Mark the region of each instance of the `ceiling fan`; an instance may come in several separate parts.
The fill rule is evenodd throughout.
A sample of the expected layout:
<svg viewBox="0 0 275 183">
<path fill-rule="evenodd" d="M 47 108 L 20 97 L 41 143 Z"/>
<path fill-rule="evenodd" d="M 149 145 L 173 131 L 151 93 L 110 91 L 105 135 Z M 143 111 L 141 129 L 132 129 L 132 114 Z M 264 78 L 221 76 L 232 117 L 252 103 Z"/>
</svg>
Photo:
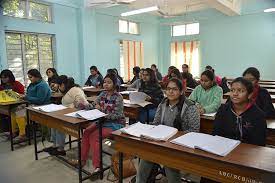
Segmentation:
<svg viewBox="0 0 275 183">
<path fill-rule="evenodd" d="M 116 5 L 128 5 L 137 0 L 87 0 L 88 2 L 87 1 L 88 6 L 94 6 L 109 5 L 113 6 Z"/>
</svg>

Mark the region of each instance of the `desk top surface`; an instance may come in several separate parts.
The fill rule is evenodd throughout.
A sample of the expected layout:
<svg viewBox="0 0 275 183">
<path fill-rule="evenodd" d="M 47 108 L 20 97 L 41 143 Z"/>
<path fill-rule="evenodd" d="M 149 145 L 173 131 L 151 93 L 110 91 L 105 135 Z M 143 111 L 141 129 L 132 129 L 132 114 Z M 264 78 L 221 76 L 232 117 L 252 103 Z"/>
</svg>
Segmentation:
<svg viewBox="0 0 275 183">
<path fill-rule="evenodd" d="M 89 120 L 78 118 L 70 117 L 63 115 L 66 114 L 77 111 L 77 109 L 73 108 L 66 108 L 66 109 L 53 112 L 51 112 L 49 113 L 38 110 L 35 109 L 31 107 L 27 107 L 27 110 L 35 112 L 39 114 L 40 115 L 46 116 L 51 118 L 55 118 L 64 122 L 70 123 L 73 124 L 77 124 L 86 122 Z"/>
<path fill-rule="evenodd" d="M 137 142 L 140 143 L 140 147 L 144 143 L 154 146 L 160 146 L 166 150 L 168 149 L 180 153 L 191 153 L 191 154 L 211 159 L 221 161 L 228 163 L 233 164 L 240 166 L 244 166 L 248 167 L 262 170 L 270 172 L 275 173 L 275 149 L 271 148 L 242 143 L 238 146 L 226 156 L 224 157 L 219 156 L 209 153 L 196 149 L 189 148 L 174 144 L 169 142 L 170 140 L 184 134 L 182 132 L 178 132 L 175 136 L 168 140 L 169 141 L 163 142 L 152 141 L 135 137 L 129 135 L 123 134 L 119 131 L 115 131 L 113 134 L 116 140 L 116 137 Z M 119 143 L 119 141 L 116 142 Z"/>
<path fill-rule="evenodd" d="M 22 104 L 27 104 L 28 102 L 29 101 L 20 100 L 19 101 L 9 102 L 0 102 L 0 106 L 5 106 L 12 105 L 16 105 L 19 104 L 17 105 Z"/>
</svg>

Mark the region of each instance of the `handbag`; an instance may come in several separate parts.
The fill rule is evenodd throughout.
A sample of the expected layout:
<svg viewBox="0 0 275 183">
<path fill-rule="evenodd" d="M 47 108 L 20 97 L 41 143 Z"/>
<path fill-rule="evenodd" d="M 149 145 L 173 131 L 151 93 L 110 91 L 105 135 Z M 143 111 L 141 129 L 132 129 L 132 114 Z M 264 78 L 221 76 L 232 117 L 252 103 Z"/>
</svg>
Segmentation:
<svg viewBox="0 0 275 183">
<path fill-rule="evenodd" d="M 135 167 L 134 162 L 133 163 L 134 156 L 129 155 L 125 154 L 123 154 L 123 178 L 126 178 L 134 175 L 138 172 L 137 171 Z M 113 154 L 111 158 L 111 167 L 110 169 L 116 178 L 115 180 L 110 180 L 109 175 L 108 175 L 107 179 L 110 181 L 114 181 L 118 180 L 119 176 L 119 153 L 117 152 Z"/>
</svg>

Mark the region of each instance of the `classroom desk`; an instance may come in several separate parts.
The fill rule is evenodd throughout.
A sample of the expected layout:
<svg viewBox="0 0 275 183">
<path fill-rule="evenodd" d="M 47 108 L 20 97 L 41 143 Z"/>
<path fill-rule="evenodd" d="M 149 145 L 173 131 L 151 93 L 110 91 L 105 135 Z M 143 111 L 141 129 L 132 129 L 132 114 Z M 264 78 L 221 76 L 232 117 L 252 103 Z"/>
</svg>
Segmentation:
<svg viewBox="0 0 275 183">
<path fill-rule="evenodd" d="M 259 81 L 259 84 L 262 85 L 275 85 L 275 81 L 268 81 L 270 82 L 266 81 Z"/>
<path fill-rule="evenodd" d="M 0 114 L 6 115 L 10 117 L 11 117 L 12 110 L 16 107 L 22 104 L 26 104 L 26 106 L 28 106 L 28 102 L 23 100 L 18 100 L 20 101 L 10 102 L 6 102 L 0 103 Z M 12 133 L 12 127 L 11 118 L 9 121 L 9 127 L 10 139 L 11 151 L 15 150 L 14 149 L 14 145 L 22 143 L 23 142 L 18 142 L 16 143 L 12 140 L 14 139 Z M 28 143 L 30 146 L 31 142 L 31 136 L 29 132 L 28 135 Z M 27 125 L 29 128 L 28 116 L 27 114 Z"/>
<path fill-rule="evenodd" d="M 275 89 L 275 85 L 261 84 L 260 83 L 260 87 L 267 89 Z"/>
<path fill-rule="evenodd" d="M 142 139 L 123 134 L 119 131 L 115 131 L 113 134 L 115 141 L 115 148 L 119 153 L 119 183 L 123 183 L 122 175 L 123 163 L 122 165 L 123 153 L 136 156 L 142 159 L 160 164 L 186 172 L 204 177 L 213 180 L 225 183 L 228 182 L 265 182 L 272 183 L 275 179 L 275 149 L 271 148 L 242 143 L 226 156 L 222 157 L 205 152 L 200 150 L 188 148 L 167 142 L 159 142 Z M 173 138 L 183 134 L 184 133 L 179 132 Z"/>
<path fill-rule="evenodd" d="M 271 95 L 275 95 L 275 89 L 267 89 L 267 90 L 270 94 Z"/>
<path fill-rule="evenodd" d="M 91 122 L 93 122 L 84 119 L 69 117 L 65 116 L 64 114 L 70 113 L 76 111 L 76 109 L 69 108 L 62 110 L 49 113 L 43 112 L 35 109 L 31 107 L 27 107 L 27 111 L 29 115 L 29 119 L 30 121 L 33 125 L 34 147 L 35 151 L 35 160 L 38 160 L 38 153 L 40 153 L 44 151 L 42 150 L 37 151 L 36 129 L 36 123 L 47 126 L 47 127 L 57 129 L 57 130 L 65 133 L 76 138 L 78 143 L 78 163 L 79 161 L 78 167 L 74 167 L 78 169 L 79 181 L 80 183 L 96 175 L 91 173 L 82 169 L 81 162 L 81 136 L 83 127 Z M 102 158 L 102 143 L 99 143 L 100 145 L 99 149 L 100 153 L 100 170 L 99 174 L 101 179 L 103 178 L 103 172 L 107 168 L 103 169 Z M 102 142 L 102 129 L 101 131 L 102 126 L 103 118 L 97 120 L 99 131 L 99 142 Z M 59 158 L 66 162 L 70 164 L 68 161 L 60 156 L 57 158 Z M 86 174 L 87 176 L 86 177 L 82 177 L 82 172 Z"/>
<path fill-rule="evenodd" d="M 96 96 L 98 95 L 103 91 L 105 90 L 101 88 L 86 88 L 82 90 L 84 91 L 84 92 L 88 97 L 92 96 Z"/>
<path fill-rule="evenodd" d="M 202 115 L 200 119 L 200 132 L 202 133 L 211 134 L 213 130 L 214 121 L 215 117 L 211 117 L 205 116 Z M 275 146 L 275 119 L 268 119 L 266 120 L 267 124 L 267 131 L 266 144 L 269 145 Z"/>
</svg>

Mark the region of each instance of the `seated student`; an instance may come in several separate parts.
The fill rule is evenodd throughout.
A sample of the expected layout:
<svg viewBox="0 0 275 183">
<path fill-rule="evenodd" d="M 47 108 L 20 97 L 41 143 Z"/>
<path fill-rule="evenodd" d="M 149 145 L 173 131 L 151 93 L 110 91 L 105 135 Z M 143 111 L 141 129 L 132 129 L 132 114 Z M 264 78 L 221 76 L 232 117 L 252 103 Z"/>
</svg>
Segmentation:
<svg viewBox="0 0 275 183">
<path fill-rule="evenodd" d="M 260 79 L 260 75 L 259 70 L 253 67 L 250 67 L 244 71 L 243 76 L 246 79 L 252 82 L 254 88 L 253 90 L 253 94 L 251 98 L 252 103 L 254 103 L 264 112 L 266 117 L 269 118 L 274 118 L 275 116 L 275 111 L 274 106 L 273 106 L 271 97 L 269 93 L 266 89 L 260 87 L 259 83 L 258 83 Z"/>
<path fill-rule="evenodd" d="M 193 77 L 191 73 L 189 73 L 189 66 L 187 64 L 183 64 L 182 67 L 182 75 L 183 79 L 186 79 L 186 83 L 187 87 L 191 88 L 195 88 L 198 84 L 194 78 Z"/>
<path fill-rule="evenodd" d="M 163 77 L 162 81 L 164 86 L 166 87 L 167 84 L 171 78 L 170 79 L 170 74 L 172 70 L 177 69 L 175 66 L 169 66 L 167 75 Z"/>
<path fill-rule="evenodd" d="M 90 69 L 90 74 L 92 75 L 90 75 L 85 83 L 85 86 L 88 86 L 101 87 L 103 83 L 103 78 L 101 74 L 98 70 L 96 66 L 91 66 Z"/>
<path fill-rule="evenodd" d="M 119 87 L 123 82 L 120 82 L 122 81 L 118 78 L 117 73 L 114 69 L 108 69 L 107 72 L 107 74 L 112 74 L 116 76 L 117 80 L 117 83 Z"/>
<path fill-rule="evenodd" d="M 118 70 L 115 68 L 112 69 L 114 70 L 117 77 L 119 79 L 121 84 L 124 84 L 123 78 L 119 75 Z"/>
<path fill-rule="evenodd" d="M 197 103 L 198 103 L 197 106 L 200 112 L 200 114 L 217 112 L 218 108 L 220 107 L 223 95 L 223 91 L 222 90 L 215 82 L 214 73 L 209 70 L 205 70 L 201 75 L 200 85 L 196 87 L 189 97 L 189 98 Z"/>
<path fill-rule="evenodd" d="M 130 82 L 129 84 L 131 84 L 138 79 L 139 79 L 140 67 L 137 66 L 133 68 L 133 73 L 134 77 L 133 78 Z"/>
<path fill-rule="evenodd" d="M 212 67 L 208 65 L 208 66 L 205 67 L 205 70 L 209 70 L 213 72 L 215 76 L 215 81 L 220 87 L 222 84 L 222 78 L 219 76 L 215 75 L 215 71 Z"/>
<path fill-rule="evenodd" d="M 154 118 L 156 111 L 157 107 L 162 100 L 164 96 L 160 86 L 155 76 L 155 74 L 153 70 L 147 67 L 143 73 L 143 79 L 141 83 L 141 86 L 138 91 L 141 92 L 143 92 L 148 95 L 147 99 L 146 100 L 153 103 L 154 104 L 146 106 L 146 108 L 142 108 L 140 111 L 139 118 L 140 122 L 145 123 L 146 119 L 148 120 L 146 121 L 152 121 Z M 149 119 L 147 119 L 147 115 L 149 112 Z"/>
<path fill-rule="evenodd" d="M 125 117 L 123 111 L 123 98 L 121 94 L 117 91 L 119 87 L 117 83 L 117 79 L 116 75 L 112 74 L 107 74 L 104 79 L 103 87 L 106 91 L 101 92 L 97 98 L 95 102 L 95 107 L 108 115 L 102 129 L 102 137 L 105 138 L 110 137 L 112 132 L 121 128 L 125 126 Z M 85 129 L 82 140 L 81 151 L 81 157 L 83 167 L 88 159 L 90 149 L 92 153 L 92 160 L 94 169 L 95 168 L 94 172 L 99 171 L 99 143 L 98 138 L 99 132 L 96 123 L 92 123 L 90 126 Z"/>
<path fill-rule="evenodd" d="M 32 69 L 28 71 L 28 77 L 31 82 L 29 86 L 27 88 L 27 93 L 25 97 L 26 100 L 32 104 L 41 105 L 50 103 L 51 95 L 51 91 L 49 85 L 43 80 L 41 75 L 39 71 L 36 69 Z"/>
<path fill-rule="evenodd" d="M 66 106 L 70 108 L 76 108 L 80 110 L 84 109 L 88 109 L 91 107 L 90 106 L 83 91 L 80 87 L 79 85 L 75 84 L 74 79 L 66 76 L 67 75 L 62 75 L 57 78 L 57 82 L 59 86 L 59 90 L 64 94 L 61 101 L 62 105 Z M 48 148 L 43 149 L 45 152 L 49 152 L 50 155 L 60 155 L 65 156 L 66 154 L 65 149 L 64 151 L 65 141 L 66 135 L 63 133 L 55 129 L 51 129 L 51 138 L 53 142 L 53 146 Z"/>
<path fill-rule="evenodd" d="M 166 90 L 167 97 L 159 104 L 153 123 L 154 126 L 160 124 L 174 127 L 181 131 L 186 132 L 198 132 L 200 128 L 200 116 L 195 105 L 195 103 L 188 99 L 184 97 L 183 91 L 182 82 L 176 78 L 172 78 L 168 83 Z M 137 172 L 136 183 L 146 183 L 154 164 L 154 163 L 141 159 L 139 165 L 138 171 Z M 180 171 L 178 170 L 167 167 L 165 167 L 165 172 L 169 183 L 180 183 L 181 181 Z"/>
<path fill-rule="evenodd" d="M 151 68 L 154 72 L 156 76 L 156 78 L 158 81 L 162 81 L 162 76 L 160 72 L 159 72 L 157 67 L 154 63 L 153 65 L 152 63 Z"/>
<path fill-rule="evenodd" d="M 25 128 L 26 124 L 25 113 L 24 109 L 22 112 L 22 110 L 24 107 L 24 105 L 23 105 L 16 107 L 11 114 L 11 124 L 13 135 L 14 136 L 16 136 L 16 125 L 18 126 L 19 130 L 19 136 L 15 139 L 13 140 L 18 141 L 25 139 Z M 20 82 L 15 80 L 15 78 L 13 74 L 10 70 L 4 69 L 0 74 L 1 81 L 0 90 L 11 90 L 20 94 L 24 94 L 24 87 Z M 8 124 L 4 115 L 0 118 L 2 119 L 2 123 L 4 123 Z M 9 128 L 7 127 L 6 127 L 7 129 Z"/>
<path fill-rule="evenodd" d="M 141 70 L 140 68 L 139 76 L 140 77 L 136 80 L 130 85 L 129 86 L 127 89 L 128 90 L 137 90 L 141 87 L 141 83 L 143 78 L 143 72 L 146 70 L 142 68 Z"/>
<path fill-rule="evenodd" d="M 186 79 L 183 79 L 181 74 L 179 70 L 177 69 L 173 69 L 170 74 L 170 78 L 176 78 L 182 81 L 183 89 L 184 93 L 185 92 L 187 88 L 186 87 Z"/>
<path fill-rule="evenodd" d="M 266 128 L 267 128 L 264 114 L 255 104 L 250 102 L 253 94 L 253 88 L 252 83 L 242 78 L 237 78 L 231 82 L 231 86 L 230 101 L 224 105 L 221 106 L 218 111 L 215 118 L 213 135 L 217 135 L 222 136 L 228 138 L 241 140 L 242 142 L 252 144 L 264 146 L 266 139 Z"/>
<path fill-rule="evenodd" d="M 48 78 L 48 83 L 53 92 L 56 92 L 56 88 L 55 84 L 56 80 L 58 77 L 58 76 L 57 72 L 55 68 L 49 68 L 46 70 L 46 74 Z"/>
</svg>

